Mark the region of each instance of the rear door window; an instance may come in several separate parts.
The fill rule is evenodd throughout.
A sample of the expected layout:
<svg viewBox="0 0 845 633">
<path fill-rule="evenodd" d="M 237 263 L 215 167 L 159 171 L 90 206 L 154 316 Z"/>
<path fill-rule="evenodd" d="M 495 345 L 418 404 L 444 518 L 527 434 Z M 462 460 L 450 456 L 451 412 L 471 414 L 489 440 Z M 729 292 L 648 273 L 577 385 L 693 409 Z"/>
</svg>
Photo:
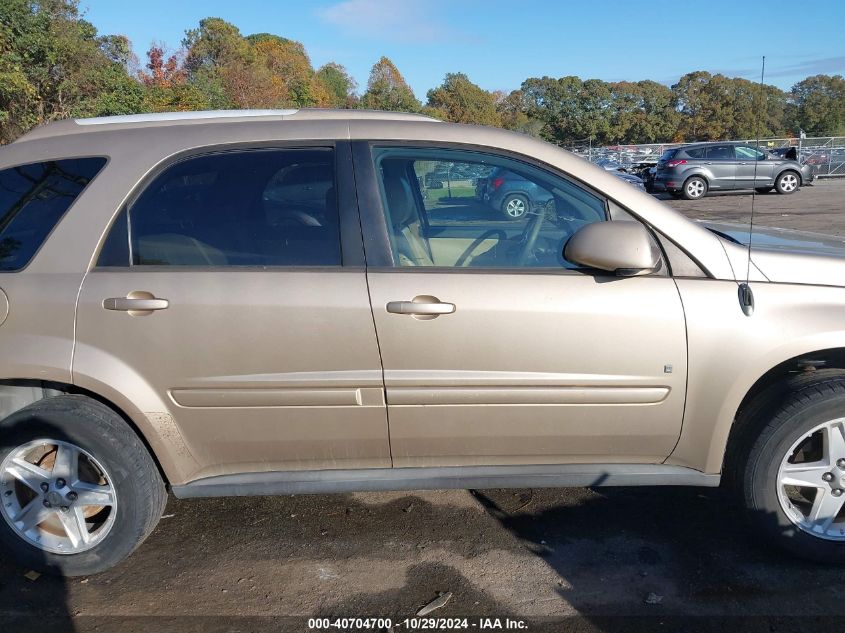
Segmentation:
<svg viewBox="0 0 845 633">
<path fill-rule="evenodd" d="M 33 163 L 0 170 L 0 271 L 15 271 L 24 268 L 31 260 L 54 228 L 87 185 L 99 172 L 106 163 L 105 157 L 90 157 Z"/>
<path fill-rule="evenodd" d="M 735 160 L 734 147 L 731 145 L 715 145 L 707 148 L 706 154 L 706 158 L 710 160 Z"/>
<path fill-rule="evenodd" d="M 197 267 L 280 266 L 340 266 L 341 262 L 338 206 L 335 191 L 334 153 L 331 149 L 303 148 L 220 152 L 188 158 L 164 170 L 128 209 L 128 222 L 119 216 L 101 252 L 98 266 L 193 266 Z M 122 248 L 128 239 L 129 249 Z"/>
</svg>

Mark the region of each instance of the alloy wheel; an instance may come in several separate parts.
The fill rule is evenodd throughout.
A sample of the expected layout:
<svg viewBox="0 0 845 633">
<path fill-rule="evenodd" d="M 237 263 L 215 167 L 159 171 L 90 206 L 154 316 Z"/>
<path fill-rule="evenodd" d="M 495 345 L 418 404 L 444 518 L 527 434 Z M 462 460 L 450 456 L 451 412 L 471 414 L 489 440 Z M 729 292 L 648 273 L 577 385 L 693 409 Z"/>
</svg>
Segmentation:
<svg viewBox="0 0 845 633">
<path fill-rule="evenodd" d="M 697 179 L 693 179 L 687 183 L 686 188 L 687 193 L 690 198 L 699 198 L 704 195 L 705 191 L 705 184 L 701 180 Z"/>
<path fill-rule="evenodd" d="M 515 219 L 520 218 L 525 214 L 527 210 L 525 201 L 521 198 L 515 197 L 508 200 L 505 206 L 505 213 L 510 217 Z"/>
<path fill-rule="evenodd" d="M 69 442 L 40 438 L 11 450 L 0 465 L 0 513 L 18 536 L 41 550 L 58 554 L 75 554 L 93 548 L 105 538 L 114 524 L 117 500 L 111 477 L 104 468 L 91 454 Z"/>
<path fill-rule="evenodd" d="M 845 516 L 842 511 L 845 503 L 845 418 L 840 418 L 817 426 L 794 443 L 783 458 L 778 474 L 778 496 L 781 507 L 789 520 L 801 530 L 818 538 L 836 541 L 845 541 Z"/>
<path fill-rule="evenodd" d="M 781 177 L 780 183 L 780 187 L 782 191 L 788 193 L 794 191 L 798 186 L 798 178 L 794 174 L 788 173 Z"/>
</svg>

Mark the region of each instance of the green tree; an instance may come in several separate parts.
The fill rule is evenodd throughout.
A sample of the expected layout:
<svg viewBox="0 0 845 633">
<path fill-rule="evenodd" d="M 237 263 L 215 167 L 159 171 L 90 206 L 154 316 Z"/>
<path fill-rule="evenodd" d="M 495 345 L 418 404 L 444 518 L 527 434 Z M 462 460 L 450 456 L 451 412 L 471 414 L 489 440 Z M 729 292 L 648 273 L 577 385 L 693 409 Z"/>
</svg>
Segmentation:
<svg viewBox="0 0 845 633">
<path fill-rule="evenodd" d="M 668 87 L 653 81 L 615 82 L 609 84 L 610 98 L 608 139 L 615 143 L 651 143 L 670 141 L 677 128 L 680 118 L 675 106 L 674 95 Z"/>
<path fill-rule="evenodd" d="M 802 129 L 810 136 L 845 135 L 845 78 L 841 75 L 815 75 L 793 85 L 789 95 L 790 103 L 789 121 L 795 133 Z"/>
<path fill-rule="evenodd" d="M 522 85 L 521 90 L 526 101 L 526 112 L 529 117 L 544 122 L 540 135 L 544 139 L 563 145 L 567 145 L 589 138 L 600 143 L 609 140 L 610 126 L 610 109 L 611 93 L 606 82 L 594 79 L 583 81 L 574 75 L 557 79 L 548 77 L 527 79 Z"/>
<path fill-rule="evenodd" d="M 367 89 L 360 102 L 364 108 L 379 110 L 418 112 L 422 109 L 421 103 L 417 99 L 392 61 L 385 57 L 381 57 L 379 61 L 372 67 L 368 82 Z"/>
<path fill-rule="evenodd" d="M 464 73 L 447 73 L 443 85 L 428 91 L 427 96 L 428 101 L 427 106 L 440 118 L 453 122 L 495 126 L 501 126 L 502 122 L 501 115 L 497 110 L 495 100 L 493 95 L 470 81 Z"/>
<path fill-rule="evenodd" d="M 132 54 L 126 39 L 117 37 L 98 37 L 96 29 L 81 17 L 76 0 L 2 0 L 0 9 L 0 142 L 8 142 L 36 125 L 69 116 L 91 116 L 133 112 L 140 106 L 142 94 L 139 85 L 127 74 L 125 66 Z"/>
<path fill-rule="evenodd" d="M 331 107 L 340 108 L 348 108 L 357 106 L 357 85 L 355 81 L 349 74 L 345 67 L 334 62 L 330 62 L 321 67 L 316 73 L 317 80 L 322 83 L 328 94 Z"/>
</svg>

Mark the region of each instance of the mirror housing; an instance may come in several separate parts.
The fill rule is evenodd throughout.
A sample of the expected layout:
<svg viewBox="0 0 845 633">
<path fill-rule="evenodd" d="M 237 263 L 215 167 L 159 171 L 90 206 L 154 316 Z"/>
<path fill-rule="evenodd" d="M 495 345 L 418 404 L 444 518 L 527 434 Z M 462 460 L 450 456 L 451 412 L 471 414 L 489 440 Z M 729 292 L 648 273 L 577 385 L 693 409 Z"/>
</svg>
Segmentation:
<svg viewBox="0 0 845 633">
<path fill-rule="evenodd" d="M 659 270 L 661 263 L 661 255 L 658 248 L 648 230 L 638 222 L 626 221 L 604 221 L 587 224 L 577 231 L 567 242 L 564 249 L 564 259 L 585 267 L 611 272 L 619 276 L 633 276 L 647 274 Z"/>
</svg>

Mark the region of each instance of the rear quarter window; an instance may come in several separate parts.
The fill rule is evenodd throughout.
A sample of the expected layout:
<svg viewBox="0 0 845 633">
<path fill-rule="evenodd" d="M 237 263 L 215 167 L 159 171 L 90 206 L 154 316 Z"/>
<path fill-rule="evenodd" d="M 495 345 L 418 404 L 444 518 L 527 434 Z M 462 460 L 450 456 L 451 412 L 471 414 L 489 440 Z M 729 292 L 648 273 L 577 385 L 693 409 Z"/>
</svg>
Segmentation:
<svg viewBox="0 0 845 633">
<path fill-rule="evenodd" d="M 0 170 L 0 271 L 16 271 L 25 267 L 42 245 L 50 233 L 86 186 L 99 172 L 106 163 L 106 157 L 67 159 L 27 164 Z"/>
<path fill-rule="evenodd" d="M 679 150 L 675 149 L 669 149 L 664 152 L 659 159 L 659 162 L 665 162 L 671 160 L 675 154 Z"/>
</svg>

